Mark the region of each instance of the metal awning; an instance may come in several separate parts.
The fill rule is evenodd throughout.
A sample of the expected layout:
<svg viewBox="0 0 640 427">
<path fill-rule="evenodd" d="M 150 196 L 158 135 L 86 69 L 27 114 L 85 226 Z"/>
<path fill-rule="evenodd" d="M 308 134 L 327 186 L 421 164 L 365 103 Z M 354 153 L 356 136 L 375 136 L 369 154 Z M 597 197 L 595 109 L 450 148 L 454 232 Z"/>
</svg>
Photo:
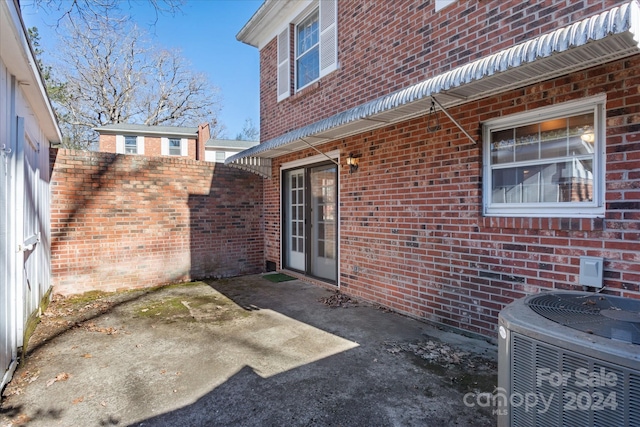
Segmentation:
<svg viewBox="0 0 640 427">
<path fill-rule="evenodd" d="M 279 136 L 228 158 L 224 164 L 254 171 L 262 176 L 271 177 L 270 159 L 352 135 L 357 134 L 423 115 L 429 110 L 432 96 L 436 95 L 439 102 L 445 109 L 513 89 L 560 76 L 635 54 L 640 53 L 640 6 L 636 0 L 501 51 L 395 92 Z"/>
</svg>

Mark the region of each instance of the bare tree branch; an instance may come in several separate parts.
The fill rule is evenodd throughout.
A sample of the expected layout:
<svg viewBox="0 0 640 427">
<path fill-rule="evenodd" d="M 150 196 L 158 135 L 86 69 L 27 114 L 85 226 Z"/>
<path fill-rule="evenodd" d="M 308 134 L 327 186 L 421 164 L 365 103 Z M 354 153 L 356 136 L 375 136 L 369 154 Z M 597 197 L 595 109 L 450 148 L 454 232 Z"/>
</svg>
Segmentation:
<svg viewBox="0 0 640 427">
<path fill-rule="evenodd" d="M 63 131 L 70 138 L 68 145 L 88 148 L 97 136 L 92 128 L 114 123 L 143 123 L 149 125 L 181 125 L 194 127 L 203 122 L 211 122 L 214 133 L 221 104 L 218 88 L 212 85 L 204 74 L 194 73 L 179 51 L 158 50 L 145 41 L 144 33 L 127 21 L 102 19 L 90 25 L 93 30 L 88 32 L 83 22 L 67 24 L 64 40 L 57 52 L 59 62 L 55 69 L 64 85 L 64 96 L 54 103 Z"/>
</svg>

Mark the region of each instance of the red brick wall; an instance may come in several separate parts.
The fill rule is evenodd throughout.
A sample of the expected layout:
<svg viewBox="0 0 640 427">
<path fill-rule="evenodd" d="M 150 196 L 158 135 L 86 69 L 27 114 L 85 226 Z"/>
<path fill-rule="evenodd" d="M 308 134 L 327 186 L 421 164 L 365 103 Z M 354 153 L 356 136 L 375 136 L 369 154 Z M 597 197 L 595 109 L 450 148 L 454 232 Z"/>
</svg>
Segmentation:
<svg viewBox="0 0 640 427">
<path fill-rule="evenodd" d="M 628 0 L 584 0 L 578 1 L 556 0 L 535 1 L 507 0 L 459 1 L 435 14 L 433 0 L 404 0 L 384 1 L 378 0 L 342 1 L 338 3 L 338 51 L 339 69 L 321 79 L 317 83 L 282 101 L 277 103 L 277 42 L 275 37 L 260 53 L 261 86 L 260 91 L 261 113 L 261 140 L 266 141 L 286 132 L 317 121 L 485 56 L 610 8 Z"/>
<path fill-rule="evenodd" d="M 323 153 L 340 148 L 343 158 L 350 152 L 361 154 L 358 171 L 351 175 L 345 165 L 340 170 L 340 279 L 343 292 L 388 306 L 404 313 L 494 337 L 498 313 L 506 304 L 517 298 L 551 288 L 571 288 L 578 282 L 579 257 L 583 255 L 605 257 L 605 293 L 640 298 L 640 135 L 640 55 L 450 109 L 449 113 L 480 142 L 481 123 L 489 119 L 607 92 L 606 189 L 606 217 L 602 219 L 518 218 L 483 217 L 481 183 L 482 142 L 473 145 L 445 115 L 440 115 L 441 131 L 428 133 L 426 116 L 321 146 Z M 281 163 L 316 154 L 310 150 L 277 158 L 273 168 L 274 179 L 265 182 L 265 227 L 267 259 L 278 262 L 280 255 L 280 190 L 279 173 Z"/>
<path fill-rule="evenodd" d="M 262 190 L 263 178 L 251 173 L 230 168 L 220 164 L 163 157 L 152 157 L 51 149 L 51 241 L 54 293 L 69 294 L 93 290 L 109 291 L 153 286 L 208 277 L 223 277 L 260 272 L 264 265 L 262 208 Z"/>
<path fill-rule="evenodd" d="M 116 153 L 116 135 L 101 134 L 99 137 L 99 151 L 102 152 Z"/>
</svg>

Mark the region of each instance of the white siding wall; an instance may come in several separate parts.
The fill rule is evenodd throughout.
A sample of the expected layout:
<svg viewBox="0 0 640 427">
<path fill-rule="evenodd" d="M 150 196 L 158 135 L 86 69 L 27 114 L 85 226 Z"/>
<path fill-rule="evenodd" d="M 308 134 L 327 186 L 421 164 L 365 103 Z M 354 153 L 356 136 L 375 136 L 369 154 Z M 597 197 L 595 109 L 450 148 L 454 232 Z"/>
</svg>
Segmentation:
<svg viewBox="0 0 640 427">
<path fill-rule="evenodd" d="M 23 174 L 24 179 L 23 188 L 23 235 L 21 244 L 25 242 L 30 243 L 37 239 L 32 250 L 23 251 L 24 273 L 23 281 L 24 287 L 24 310 L 22 319 L 24 324 L 32 314 L 38 310 L 40 302 L 50 287 L 50 211 L 49 170 L 49 145 L 31 109 L 23 96 L 22 91 L 17 91 L 17 115 L 24 118 L 24 133 L 18 141 L 23 141 Z M 19 337 L 19 345 L 22 345 L 22 333 Z"/>
<path fill-rule="evenodd" d="M 14 110 L 13 103 L 11 78 L 3 62 L 0 58 L 0 389 L 9 380 L 17 361 L 17 328 L 16 301 L 17 287 L 15 281 L 15 254 L 11 249 L 14 244 L 14 236 L 10 224 L 13 220 L 11 213 L 12 198 L 16 196 L 10 191 L 13 187 L 10 170 L 11 151 L 15 150 L 15 144 L 12 140 L 11 133 L 10 118 Z"/>
<path fill-rule="evenodd" d="M 9 380 L 17 360 L 17 349 L 23 345 L 24 331 L 28 319 L 37 312 L 41 301 L 51 286 L 50 247 L 49 144 L 18 82 L 9 72 L 4 62 L 0 60 L 0 188 L 0 283 L 0 388 Z M 25 250 L 25 242 L 31 245 Z"/>
</svg>

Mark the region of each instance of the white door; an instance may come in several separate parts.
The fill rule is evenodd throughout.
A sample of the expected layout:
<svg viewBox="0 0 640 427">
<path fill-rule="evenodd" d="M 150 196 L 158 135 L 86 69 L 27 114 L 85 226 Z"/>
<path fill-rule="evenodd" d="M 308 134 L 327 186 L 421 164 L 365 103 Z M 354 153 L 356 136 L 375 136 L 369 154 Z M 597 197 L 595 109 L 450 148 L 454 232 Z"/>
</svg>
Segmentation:
<svg viewBox="0 0 640 427">
<path fill-rule="evenodd" d="M 305 228 L 305 169 L 298 169 L 291 171 L 287 171 L 284 177 L 285 181 L 284 202 L 285 216 L 284 220 L 285 230 L 284 236 L 285 244 L 285 266 L 288 268 L 302 271 L 306 271 Z"/>
</svg>

